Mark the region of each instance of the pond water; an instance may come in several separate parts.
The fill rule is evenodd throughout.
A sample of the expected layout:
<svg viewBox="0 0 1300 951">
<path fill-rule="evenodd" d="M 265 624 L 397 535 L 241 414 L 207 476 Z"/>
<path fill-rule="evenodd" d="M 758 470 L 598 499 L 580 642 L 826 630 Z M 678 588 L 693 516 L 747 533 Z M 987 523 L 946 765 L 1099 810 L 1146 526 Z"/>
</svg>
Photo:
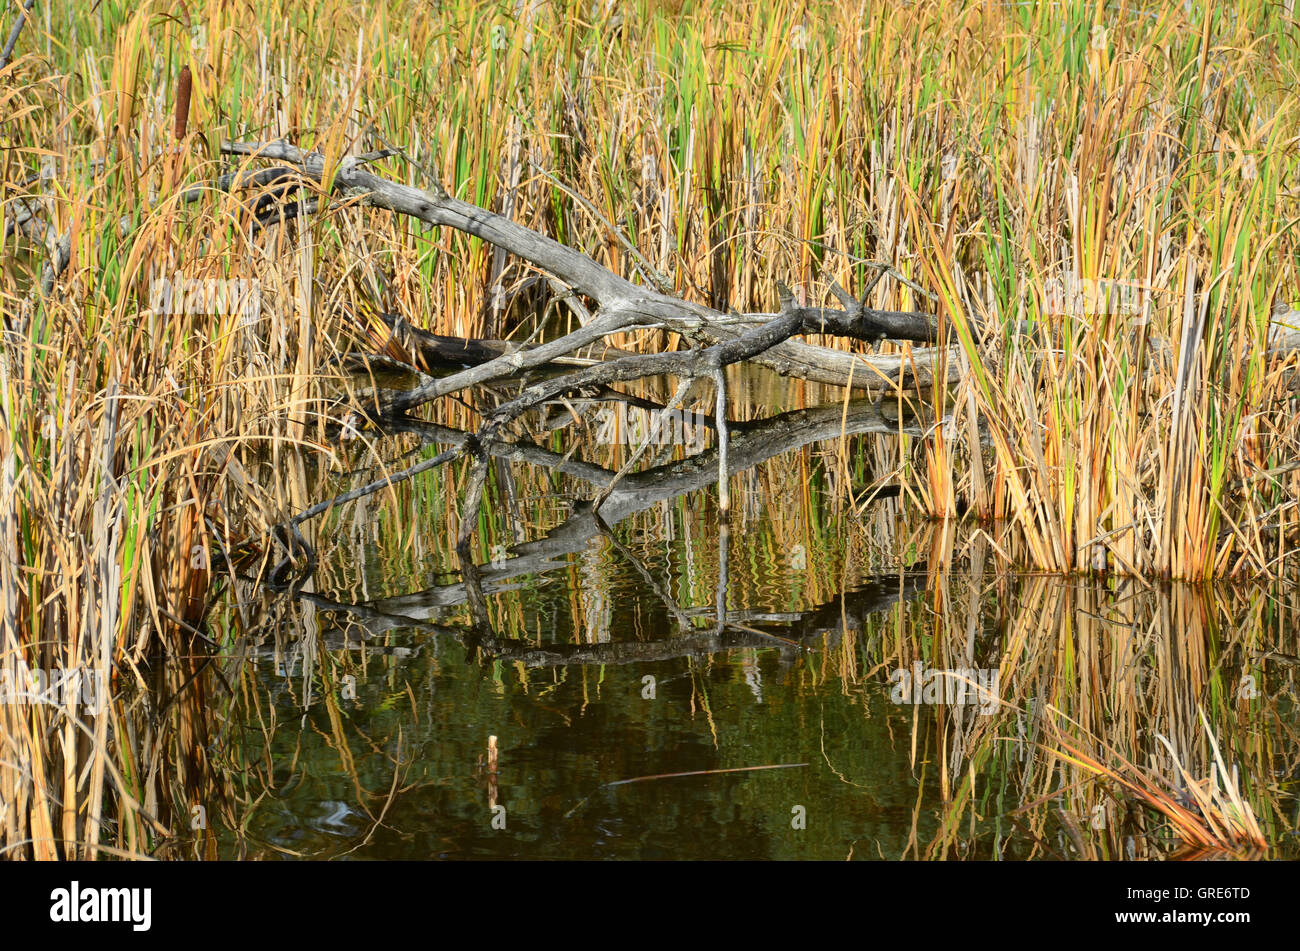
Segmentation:
<svg viewBox="0 0 1300 951">
<path fill-rule="evenodd" d="M 632 453 L 606 425 L 537 433 L 495 450 L 470 550 L 478 570 L 463 578 L 455 543 L 470 464 L 461 460 L 344 507 L 304 527 L 320 561 L 300 590 L 272 594 L 248 583 L 211 620 L 228 683 L 219 738 L 229 821 L 214 824 L 216 855 L 274 858 L 887 859 L 1033 859 L 1297 856 L 1296 588 L 1229 590 L 1014 575 L 998 568 L 999 531 L 925 523 L 911 515 L 896 486 L 924 420 L 886 402 L 855 401 L 791 411 L 751 386 L 735 419 L 777 416 L 776 423 L 738 424 L 730 440 L 732 515 L 720 518 L 712 434 L 689 446 L 708 421 L 688 414 L 661 454 L 614 484 L 596 519 L 589 503 Z M 464 439 L 456 429 L 410 424 L 348 451 L 357 472 L 307 478 L 312 502 L 377 477 L 377 457 L 395 471 Z M 1231 843 L 1197 841 L 1196 821 Z"/>
</svg>

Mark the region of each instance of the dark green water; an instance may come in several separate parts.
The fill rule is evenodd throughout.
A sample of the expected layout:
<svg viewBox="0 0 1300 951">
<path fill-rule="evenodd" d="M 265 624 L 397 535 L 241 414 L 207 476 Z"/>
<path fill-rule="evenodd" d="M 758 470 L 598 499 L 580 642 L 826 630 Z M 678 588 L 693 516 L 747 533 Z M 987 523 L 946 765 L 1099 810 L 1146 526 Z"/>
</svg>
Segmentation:
<svg viewBox="0 0 1300 951">
<path fill-rule="evenodd" d="M 401 731 L 404 787 L 364 854 L 377 857 L 844 858 L 851 853 L 903 855 L 914 820 L 930 833 L 934 806 L 908 765 L 909 717 L 889 702 L 887 684 L 818 684 L 818 664 L 841 644 L 835 632 L 810 636 L 803 652 L 773 647 L 719 649 L 642 662 L 526 667 L 503 660 L 477 664 L 462 643 L 424 631 L 398 628 L 385 641 L 412 653 L 400 659 L 382 655 L 357 665 L 357 700 L 338 703 L 349 734 L 388 738 L 379 749 L 354 750 L 365 787 L 386 794 Z M 272 748 L 277 763 L 297 755 L 307 768 L 280 777 L 292 789 L 261 834 L 280 846 L 331 855 L 368 830 L 371 820 L 351 805 L 357 791 L 350 777 L 338 772 L 327 706 L 318 702 L 301 731 L 288 731 Z M 594 655 L 602 648 L 655 646 L 655 642 L 634 639 L 636 604 L 626 599 L 610 609 L 610 640 L 589 646 Z M 500 745 L 495 802 L 505 807 L 505 830 L 493 828 L 489 800 L 493 778 L 477 765 L 492 734 Z M 656 774 L 776 765 L 802 764 L 783 769 L 605 784 Z M 283 690 L 277 707 L 286 721 L 300 716 L 299 698 Z M 271 692 L 281 680 L 268 668 L 261 684 Z M 796 807 L 803 807 L 805 828 L 796 829 Z M 537 605 L 539 613 L 564 607 L 553 602 Z"/>
</svg>

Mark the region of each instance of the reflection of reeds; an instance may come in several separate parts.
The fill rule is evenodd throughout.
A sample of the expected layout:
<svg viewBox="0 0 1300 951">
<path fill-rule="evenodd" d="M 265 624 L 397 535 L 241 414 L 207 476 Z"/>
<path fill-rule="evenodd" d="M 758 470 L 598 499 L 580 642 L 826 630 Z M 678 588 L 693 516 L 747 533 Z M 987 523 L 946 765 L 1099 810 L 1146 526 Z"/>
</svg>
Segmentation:
<svg viewBox="0 0 1300 951">
<path fill-rule="evenodd" d="M 1255 687 L 1263 673 L 1247 657 L 1245 646 L 1278 637 L 1277 621 L 1253 612 L 1234 618 L 1236 599 L 1215 599 L 1192 588 L 1148 589 L 1129 583 L 1101 588 L 1038 577 L 1010 583 L 1000 575 L 981 593 L 978 580 L 935 575 L 934 649 L 926 661 L 936 667 L 969 665 L 974 644 L 977 659 L 998 666 L 1003 691 L 998 715 L 984 717 L 941 708 L 921 714 L 913 744 L 933 748 L 947 806 L 942 833 L 931 845 L 931 855 L 949 854 L 960 843 L 963 823 L 977 817 L 1000 826 L 999 812 L 1056 853 L 1108 859 L 1194 848 L 1239 853 L 1271 847 L 1289 825 L 1285 779 L 1300 753 L 1287 742 L 1285 691 L 1293 672 Z M 978 618 L 991 598 L 996 606 L 995 636 Z M 1003 807 L 993 809 L 989 797 L 995 789 Z M 1151 820 L 1157 814 L 1167 820 L 1166 832 Z M 1009 809 L 1008 785 L 1020 803 Z M 1051 846 L 1053 828 L 1064 838 Z"/>
<path fill-rule="evenodd" d="M 1213 754 L 1208 779 L 1198 781 L 1191 776 L 1166 738 L 1157 734 L 1156 738 L 1167 748 L 1173 764 L 1173 775 L 1163 777 L 1156 773 L 1148 774 L 1132 763 L 1120 762 L 1112 767 L 1094 757 L 1063 734 L 1058 734 L 1053 741 L 1054 753 L 1096 775 L 1109 778 L 1133 796 L 1162 814 L 1170 821 L 1179 840 L 1195 850 L 1217 850 L 1231 853 L 1254 849 L 1266 849 L 1268 844 L 1258 826 L 1249 803 L 1243 800 L 1239 791 L 1236 767 L 1229 773 L 1224 765 L 1218 745 L 1202 712 L 1208 744 Z"/>
<path fill-rule="evenodd" d="M 661 584 L 661 591 L 693 606 L 687 623 L 699 631 L 712 629 L 716 590 L 722 569 L 713 498 L 707 493 L 693 493 L 620 522 L 611 530 L 619 542 L 597 534 L 592 545 L 547 577 L 521 576 L 486 600 L 491 628 L 523 645 L 544 643 L 532 600 L 549 586 L 564 585 L 551 604 L 570 603 L 567 636 L 575 646 L 609 639 L 612 631 L 592 629 L 589 604 L 626 589 L 644 571 Z M 380 787 L 370 778 L 377 750 L 389 750 L 400 717 L 416 718 L 425 695 L 398 682 L 389 688 L 403 696 L 383 736 L 362 728 L 339 699 L 342 673 L 356 677 L 357 689 L 372 690 L 396 669 L 368 651 L 386 643 L 359 625 L 352 649 L 338 649 L 338 638 L 349 630 L 345 614 L 318 614 L 306 599 L 290 603 L 259 597 L 253 588 L 240 581 L 240 608 L 219 607 L 210 622 L 217 631 L 257 630 L 258 653 L 272 658 L 295 707 L 314 707 L 312 732 L 328 732 L 328 766 L 347 778 L 353 803 L 377 816 L 391 789 L 395 797 L 422 783 L 417 779 Z M 728 597 L 740 632 L 830 600 L 881 557 L 882 542 L 856 529 L 815 480 L 804 488 L 805 504 L 781 512 L 740 507 L 732 519 L 743 528 L 744 544 L 732 543 L 735 560 L 727 567 Z M 321 560 L 312 587 L 371 601 L 428 585 L 432 566 L 454 567 L 458 510 L 445 502 L 468 478 L 468 463 L 337 509 L 311 539 Z M 329 849 L 292 852 L 265 834 L 279 791 L 270 749 L 302 749 L 298 719 L 275 718 L 257 671 L 235 654 L 221 665 L 236 686 L 236 700 L 217 704 L 222 719 L 255 727 L 246 742 L 233 744 L 226 763 L 212 764 L 231 789 L 233 855 L 283 853 L 305 857 L 335 854 Z M 475 543 L 476 554 L 488 565 L 499 542 L 512 543 L 511 521 L 521 520 L 532 539 L 564 520 L 565 508 L 544 501 L 593 491 L 578 479 L 559 479 L 535 466 L 511 462 L 488 477 Z M 567 680 L 604 680 L 597 669 L 573 665 L 539 673 L 520 664 L 485 660 L 492 679 L 515 679 L 525 692 L 544 692 Z M 800 482 L 788 460 L 798 452 L 776 459 L 747 474 L 758 482 L 754 494 L 791 492 Z M 617 630 L 619 639 L 658 640 L 664 635 L 658 617 L 664 610 L 649 594 L 632 612 L 634 628 Z M 716 662 L 707 656 L 691 661 L 691 710 L 715 718 L 708 677 Z M 374 474 L 367 469 L 341 481 L 325 472 L 305 476 L 300 490 L 323 497 Z M 461 603 L 432 613 L 435 620 L 471 627 L 471 611 Z M 813 474 L 834 463 L 834 446 L 818 446 L 810 453 Z M 581 449 L 613 467 L 618 449 L 586 441 Z M 397 439 L 383 446 L 394 455 L 405 454 L 410 444 Z M 794 544 L 807 545 L 807 563 L 790 561 Z M 679 574 L 664 571 L 668 552 L 672 562 L 690 566 Z M 830 663 L 852 663 L 851 651 L 837 650 Z M 432 577 L 451 585 L 458 574 L 434 572 Z M 488 802 L 492 802 L 496 778 L 488 775 Z M 384 768 L 402 773 L 404 763 L 391 762 Z M 772 645 L 793 643 L 768 634 Z"/>
</svg>

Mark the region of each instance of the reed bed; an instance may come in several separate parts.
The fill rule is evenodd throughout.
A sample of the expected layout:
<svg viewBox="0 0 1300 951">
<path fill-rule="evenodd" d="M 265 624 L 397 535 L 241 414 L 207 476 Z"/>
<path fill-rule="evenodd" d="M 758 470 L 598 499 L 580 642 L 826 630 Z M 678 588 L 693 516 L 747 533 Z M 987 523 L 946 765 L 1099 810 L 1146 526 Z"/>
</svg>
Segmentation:
<svg viewBox="0 0 1300 951">
<path fill-rule="evenodd" d="M 5 320 L 0 369 L 0 595 L 4 605 L 3 664 L 13 679 L 35 670 L 102 672 L 114 685 L 107 707 L 25 702 L 0 707 L 0 819 L 5 855 L 44 858 L 147 853 L 206 784 L 208 613 L 230 591 L 229 559 L 274 559 L 266 528 L 309 504 L 307 473 L 338 463 L 323 426 L 351 396 L 331 359 L 381 342 L 366 314 L 382 308 L 442 334 L 520 338 L 571 318 L 547 301 L 537 274 L 467 235 L 429 232 L 339 201 L 297 221 L 252 232 L 247 204 L 214 188 L 190 202 L 183 193 L 223 174 L 222 140 L 285 137 L 337 157 L 398 144 L 386 173 L 500 210 L 641 281 L 651 270 L 690 299 L 738 309 L 774 308 L 779 279 L 808 301 L 825 301 L 830 280 L 861 290 L 889 265 L 868 296 L 873 307 L 931 310 L 958 335 L 964 383 L 924 398 L 954 411 L 947 426 L 817 468 L 841 516 L 864 504 L 871 481 L 901 482 L 908 512 L 941 518 L 967 511 L 1021 568 L 1166 578 L 1283 577 L 1295 526 L 1297 431 L 1289 356 L 1267 354 L 1273 305 L 1297 299 L 1297 29 L 1293 3 L 1233 6 L 918 2 L 884 10 L 826 2 L 600 3 L 329 3 L 40 3 L 0 77 L 0 304 Z M 157 312 L 160 279 L 256 281 L 258 312 Z M 153 732 L 132 725 L 149 690 L 165 691 Z M 472 421 L 472 406 L 436 407 L 444 422 Z M 46 280 L 64 235 L 68 265 Z M 0 8 L 4 33 L 18 13 L 13 0 Z M 668 344 L 654 332 L 616 342 Z M 1002 330 L 977 346 L 974 328 Z"/>
</svg>

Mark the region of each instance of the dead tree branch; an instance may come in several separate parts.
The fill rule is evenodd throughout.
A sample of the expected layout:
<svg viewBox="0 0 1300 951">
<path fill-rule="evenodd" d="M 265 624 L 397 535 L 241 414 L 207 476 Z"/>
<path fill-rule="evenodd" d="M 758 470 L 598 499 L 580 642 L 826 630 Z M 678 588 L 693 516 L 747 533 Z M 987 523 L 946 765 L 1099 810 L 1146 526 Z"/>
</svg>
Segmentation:
<svg viewBox="0 0 1300 951">
<path fill-rule="evenodd" d="M 440 185 L 428 190 L 396 183 L 365 170 L 358 159 L 349 157 L 327 167 L 326 157 L 282 142 L 228 143 L 222 147 L 227 153 L 295 164 L 307 177 L 325 183 L 343 196 L 435 225 L 451 227 L 482 239 L 524 259 L 598 303 L 590 322 L 576 332 L 525 353 L 512 353 L 413 389 L 393 403 L 392 410 L 402 411 L 475 384 L 505 377 L 569 354 L 607 335 L 645 326 L 660 326 L 702 343 L 727 344 L 748 333 L 746 322 L 764 322 L 766 315 L 731 315 L 629 282 L 579 252 L 497 214 L 451 196 Z M 778 372 L 815 382 L 846 386 L 852 379 L 868 386 L 876 375 L 895 381 L 912 367 L 923 378 L 934 369 L 936 348 L 913 353 L 909 359 L 893 355 L 864 356 L 789 340 L 794 333 L 833 334 L 867 341 L 888 338 L 933 341 L 937 332 L 927 314 L 872 311 L 856 301 L 844 311 L 819 308 L 790 308 L 777 319 L 792 317 L 797 329 L 745 358 Z"/>
</svg>

